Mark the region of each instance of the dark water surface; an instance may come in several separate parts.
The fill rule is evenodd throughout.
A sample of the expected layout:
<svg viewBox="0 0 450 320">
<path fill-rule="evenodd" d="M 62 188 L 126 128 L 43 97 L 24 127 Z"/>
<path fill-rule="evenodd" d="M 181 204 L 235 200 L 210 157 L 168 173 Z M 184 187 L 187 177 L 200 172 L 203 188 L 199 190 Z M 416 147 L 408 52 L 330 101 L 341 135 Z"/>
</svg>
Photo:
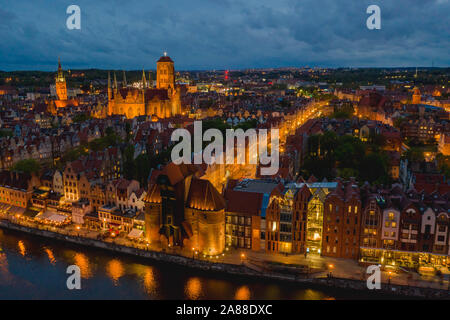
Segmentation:
<svg viewBox="0 0 450 320">
<path fill-rule="evenodd" d="M 0 299 L 300 299 L 331 299 L 364 298 L 354 293 L 328 291 L 311 289 L 294 284 L 228 276 L 215 273 L 207 273 L 168 264 L 159 263 L 149 260 L 116 254 L 106 251 L 84 247 L 7 230 L 0 229 Z M 66 268 L 74 263 L 81 268 L 81 290 L 68 290 L 66 286 L 67 275 Z"/>
</svg>

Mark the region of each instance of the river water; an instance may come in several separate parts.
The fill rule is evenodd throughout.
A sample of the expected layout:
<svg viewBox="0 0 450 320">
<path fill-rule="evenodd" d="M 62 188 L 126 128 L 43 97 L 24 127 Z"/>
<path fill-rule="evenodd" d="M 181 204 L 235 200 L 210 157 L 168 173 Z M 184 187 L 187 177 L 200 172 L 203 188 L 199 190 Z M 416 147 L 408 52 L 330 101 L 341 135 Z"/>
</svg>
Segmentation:
<svg viewBox="0 0 450 320">
<path fill-rule="evenodd" d="M 256 279 L 248 279 L 198 271 L 130 256 L 125 256 L 102 250 L 84 247 L 7 230 L 0 229 L 0 299 L 289 299 L 293 300 L 318 299 L 341 299 L 354 298 L 355 293 L 343 292 L 327 292 L 282 282 L 273 282 Z M 66 268 L 74 263 L 81 268 L 81 290 L 68 290 L 66 284 L 67 277 Z"/>
</svg>

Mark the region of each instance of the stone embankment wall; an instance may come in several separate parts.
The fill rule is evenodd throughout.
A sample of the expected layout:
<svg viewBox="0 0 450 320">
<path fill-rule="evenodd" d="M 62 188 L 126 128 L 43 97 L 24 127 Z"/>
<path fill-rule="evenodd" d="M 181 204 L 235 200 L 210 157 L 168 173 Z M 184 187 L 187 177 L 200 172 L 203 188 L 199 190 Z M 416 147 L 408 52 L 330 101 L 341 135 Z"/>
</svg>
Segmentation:
<svg viewBox="0 0 450 320">
<path fill-rule="evenodd" d="M 66 235 L 51 231 L 37 229 L 15 224 L 5 220 L 0 220 L 0 227 L 27 233 L 48 238 L 111 251 L 150 259 L 162 262 L 172 263 L 191 268 L 240 276 L 251 277 L 281 281 L 287 281 L 317 287 L 324 287 L 348 290 L 369 292 L 365 281 L 337 278 L 309 278 L 303 275 L 297 275 L 268 272 L 257 270 L 248 264 L 243 265 L 239 265 L 220 263 L 213 263 L 206 261 L 171 254 L 164 252 L 148 251 L 105 242 L 98 240 Z M 411 297 L 436 299 L 450 299 L 449 291 L 428 288 L 383 284 L 381 289 L 373 293 L 379 297 L 382 292 L 391 296 Z"/>
</svg>

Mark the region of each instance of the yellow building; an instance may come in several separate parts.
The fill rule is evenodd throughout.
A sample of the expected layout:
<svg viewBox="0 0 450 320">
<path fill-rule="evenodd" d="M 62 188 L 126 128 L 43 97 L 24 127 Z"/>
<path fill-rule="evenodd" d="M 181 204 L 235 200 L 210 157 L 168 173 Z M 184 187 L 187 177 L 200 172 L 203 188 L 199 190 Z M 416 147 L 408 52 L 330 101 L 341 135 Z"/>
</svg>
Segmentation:
<svg viewBox="0 0 450 320">
<path fill-rule="evenodd" d="M 421 102 L 421 95 L 420 91 L 418 87 L 414 87 L 413 91 L 412 104 L 420 104 Z"/>
<path fill-rule="evenodd" d="M 137 116 L 146 115 L 155 116 L 159 118 L 166 118 L 175 116 L 181 114 L 181 109 L 180 88 L 175 83 L 174 63 L 170 57 L 163 55 L 157 62 L 157 76 L 156 87 L 153 87 L 151 82 L 147 82 L 144 71 L 142 75 L 142 88 L 128 87 L 124 78 L 121 88 L 119 88 L 115 74 L 112 86 L 110 77 L 108 75 L 108 102 L 107 115 L 124 115 L 128 118 L 133 118 Z"/>
</svg>

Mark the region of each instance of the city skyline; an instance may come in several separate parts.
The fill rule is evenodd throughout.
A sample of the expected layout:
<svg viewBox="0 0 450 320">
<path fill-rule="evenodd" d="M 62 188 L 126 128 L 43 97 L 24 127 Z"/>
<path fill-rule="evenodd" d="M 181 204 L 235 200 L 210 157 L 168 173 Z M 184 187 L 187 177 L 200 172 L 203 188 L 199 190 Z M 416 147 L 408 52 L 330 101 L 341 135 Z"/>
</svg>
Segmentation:
<svg viewBox="0 0 450 320">
<path fill-rule="evenodd" d="M 178 315 L 281 315 L 276 303 L 281 300 L 380 299 L 450 299 L 450 24 L 450 0 L 282 0 L 166 1 L 90 1 L 6 0 L 0 11 L 0 299 L 43 299 L 258 300 L 252 303 L 193 307 L 183 302 L 171 310 Z"/>
<path fill-rule="evenodd" d="M 66 24 L 68 3 L 60 2 L 49 8 L 46 1 L 22 2 L 10 2 L 0 10 L 0 32 L 4 34 L 4 46 L 0 46 L 0 71 L 31 70 L 54 71 L 56 58 L 60 55 L 68 69 L 85 69 L 89 68 L 137 70 L 151 66 L 153 61 L 165 51 L 171 56 L 177 58 L 177 70 L 249 69 L 253 68 L 304 67 L 448 67 L 450 62 L 448 37 L 449 23 L 445 16 L 450 4 L 448 0 L 424 1 L 399 1 L 392 3 L 385 1 L 363 1 L 354 6 L 350 1 L 342 1 L 338 4 L 327 0 L 317 3 L 310 1 L 297 2 L 285 1 L 276 4 L 268 2 L 248 3 L 229 1 L 218 3 L 196 1 L 186 4 L 175 0 L 168 4 L 131 2 L 126 6 L 114 1 L 111 6 L 83 1 L 75 3 L 81 8 L 81 30 L 68 30 Z M 381 12 L 381 30 L 370 30 L 366 28 L 367 7 L 372 4 L 379 5 Z"/>
</svg>

